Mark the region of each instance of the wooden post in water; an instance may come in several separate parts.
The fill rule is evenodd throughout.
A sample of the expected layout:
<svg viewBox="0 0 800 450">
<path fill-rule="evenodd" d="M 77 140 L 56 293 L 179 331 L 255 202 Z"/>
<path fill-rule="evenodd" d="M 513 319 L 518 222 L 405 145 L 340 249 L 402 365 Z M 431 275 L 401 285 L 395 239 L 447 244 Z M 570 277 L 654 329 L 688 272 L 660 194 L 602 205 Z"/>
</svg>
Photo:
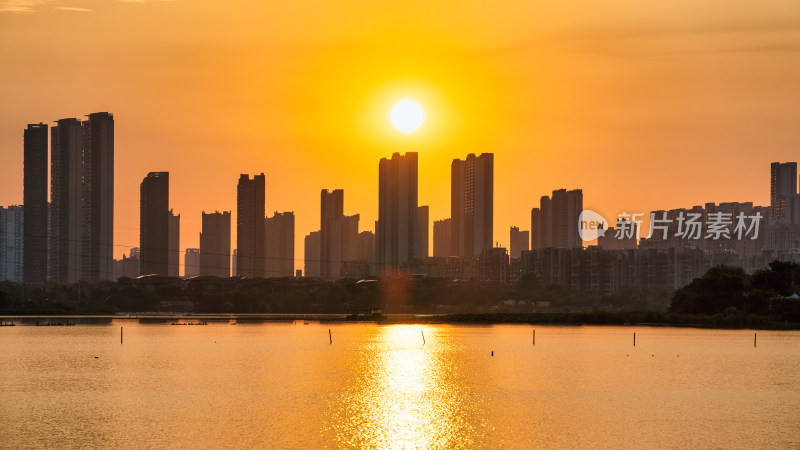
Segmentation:
<svg viewBox="0 0 800 450">
<path fill-rule="evenodd" d="M 754 333 L 754 347 L 758 346 L 756 345 L 757 343 L 757 333 Z"/>
<path fill-rule="evenodd" d="M 633 336 L 633 346 L 636 346 L 636 335 L 634 331 Z"/>
<path fill-rule="evenodd" d="M 121 325 L 120 330 L 120 342 L 122 345 L 123 341 L 123 328 Z"/>
<path fill-rule="evenodd" d="M 328 331 L 329 331 L 329 339 L 331 345 L 332 343 L 332 336 L 330 328 Z"/>
<path fill-rule="evenodd" d="M 423 344 L 427 343 L 425 341 L 424 332 L 425 331 L 421 330 L 422 340 L 423 338 Z"/>
<path fill-rule="evenodd" d="M 535 347 L 535 329 L 533 329 L 532 336 L 533 344 Z"/>
</svg>

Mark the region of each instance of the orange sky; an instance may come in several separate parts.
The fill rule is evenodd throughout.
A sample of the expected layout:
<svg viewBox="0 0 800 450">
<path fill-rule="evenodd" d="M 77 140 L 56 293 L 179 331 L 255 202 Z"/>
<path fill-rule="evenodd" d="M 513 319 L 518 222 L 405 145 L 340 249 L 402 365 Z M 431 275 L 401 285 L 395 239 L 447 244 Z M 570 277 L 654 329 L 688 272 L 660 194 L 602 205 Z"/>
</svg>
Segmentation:
<svg viewBox="0 0 800 450">
<path fill-rule="evenodd" d="M 22 202 L 22 132 L 26 124 L 103 111 L 113 112 L 116 122 L 115 257 L 138 245 L 139 184 L 148 171 L 170 171 L 172 207 L 181 214 L 181 248 L 199 246 L 200 211 L 235 210 L 236 182 L 240 173 L 266 173 L 268 211 L 296 211 L 296 268 L 302 268 L 303 236 L 319 227 L 319 190 L 344 188 L 346 214 L 361 213 L 361 230 L 373 230 L 377 212 L 378 160 L 394 152 L 419 151 L 420 204 L 431 205 L 431 220 L 449 217 L 449 161 L 479 152 L 495 152 L 495 240 L 507 246 L 509 225 L 530 229 L 530 211 L 540 196 L 560 187 L 584 189 L 584 205 L 614 217 L 617 212 L 688 206 L 709 201 L 748 201 L 769 204 L 769 162 L 800 159 L 800 4 L 797 0 L 547 1 L 259 2 L 194 0 L 124 2 L 108 0 L 0 0 L 0 151 L 4 162 L 0 179 L 0 206 Z M 426 111 L 426 123 L 410 136 L 393 130 L 387 118 L 392 104 L 405 97 L 416 99 Z"/>
</svg>

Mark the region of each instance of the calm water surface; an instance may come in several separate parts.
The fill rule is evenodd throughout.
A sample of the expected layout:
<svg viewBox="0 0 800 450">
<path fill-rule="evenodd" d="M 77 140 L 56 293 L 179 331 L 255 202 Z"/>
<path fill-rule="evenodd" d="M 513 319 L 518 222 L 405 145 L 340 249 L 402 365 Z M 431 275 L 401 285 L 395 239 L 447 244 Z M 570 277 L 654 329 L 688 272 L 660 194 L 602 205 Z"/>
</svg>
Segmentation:
<svg viewBox="0 0 800 450">
<path fill-rule="evenodd" d="M 800 332 L 758 332 L 758 348 L 753 348 L 753 332 L 663 328 L 334 324 L 319 323 L 183 326 L 117 321 L 110 324 L 66 327 L 0 327 L 0 447 L 76 447 L 461 448 L 601 447 L 748 448 L 800 448 Z M 124 345 L 119 340 L 120 326 L 124 326 Z M 536 328 L 536 346 L 532 345 L 532 328 Z"/>
</svg>

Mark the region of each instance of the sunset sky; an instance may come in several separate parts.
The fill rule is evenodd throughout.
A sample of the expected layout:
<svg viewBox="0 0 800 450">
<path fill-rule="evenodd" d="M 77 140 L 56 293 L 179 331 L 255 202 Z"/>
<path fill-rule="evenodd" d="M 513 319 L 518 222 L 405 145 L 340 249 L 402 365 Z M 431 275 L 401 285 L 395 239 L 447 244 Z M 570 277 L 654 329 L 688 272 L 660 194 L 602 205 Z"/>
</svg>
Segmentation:
<svg viewBox="0 0 800 450">
<path fill-rule="evenodd" d="M 233 210 L 235 225 L 236 185 L 240 173 L 266 173 L 266 210 L 296 212 L 296 268 L 302 268 L 304 235 L 319 228 L 320 189 L 345 189 L 345 214 L 361 214 L 360 230 L 373 230 L 378 208 L 378 160 L 395 152 L 419 151 L 419 203 L 430 206 L 431 221 L 450 216 L 450 162 L 471 153 L 495 153 L 495 240 L 507 246 L 510 225 L 530 229 L 530 211 L 542 196 L 557 188 L 584 189 L 584 206 L 616 218 L 616 212 L 674 208 L 714 201 L 748 201 L 769 204 L 769 162 L 800 160 L 800 3 L 796 0 L 618 0 L 436 1 L 263 2 L 188 0 L 164 1 L 59 0 L 49 1 L 0 0 L 0 206 L 22 203 L 23 128 L 27 125 L 108 110 L 115 116 L 115 258 L 139 244 L 139 183 L 149 171 L 170 171 L 171 207 L 181 215 L 181 248 L 198 247 L 202 211 Z M 404 98 L 414 98 L 425 111 L 425 122 L 416 133 L 399 133 L 388 122 L 391 105 Z"/>
</svg>

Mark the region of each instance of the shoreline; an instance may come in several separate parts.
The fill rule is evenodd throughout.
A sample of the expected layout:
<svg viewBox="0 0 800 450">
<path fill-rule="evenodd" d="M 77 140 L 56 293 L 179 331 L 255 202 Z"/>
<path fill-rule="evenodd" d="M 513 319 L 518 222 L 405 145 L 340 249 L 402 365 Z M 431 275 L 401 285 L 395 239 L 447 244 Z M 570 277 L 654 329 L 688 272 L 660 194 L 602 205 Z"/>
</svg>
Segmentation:
<svg viewBox="0 0 800 450">
<path fill-rule="evenodd" d="M 247 313 L 240 314 L 198 313 L 148 313 L 61 315 L 48 314 L 36 315 L 0 315 L 0 322 L 21 322 L 20 325 L 28 325 L 43 320 L 73 320 L 80 324 L 97 324 L 120 320 L 132 320 L 155 324 L 178 320 L 198 320 L 215 322 L 258 323 L 276 323 L 297 321 L 341 324 L 350 323 L 373 323 L 383 325 L 406 324 L 489 325 L 509 324 L 553 326 L 622 326 L 724 329 L 785 330 L 800 330 L 800 323 L 779 320 L 775 317 L 750 315 L 692 315 L 657 312 L 578 312 L 574 313 L 475 313 L 453 314 L 385 314 L 377 316 L 356 316 L 345 314 L 269 314 Z"/>
</svg>

